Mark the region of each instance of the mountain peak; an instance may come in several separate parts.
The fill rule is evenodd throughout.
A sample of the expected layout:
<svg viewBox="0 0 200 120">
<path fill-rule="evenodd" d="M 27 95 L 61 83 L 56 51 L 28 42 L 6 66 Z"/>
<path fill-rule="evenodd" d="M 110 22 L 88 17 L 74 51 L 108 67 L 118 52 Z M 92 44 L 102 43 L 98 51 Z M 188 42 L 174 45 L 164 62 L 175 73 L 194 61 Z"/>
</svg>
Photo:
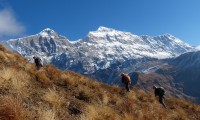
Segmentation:
<svg viewBox="0 0 200 120">
<path fill-rule="evenodd" d="M 53 29 L 49 28 L 46 28 L 40 32 L 54 33 L 55 31 Z"/>
<path fill-rule="evenodd" d="M 49 28 L 47 28 L 43 30 L 39 33 L 42 37 L 53 37 L 54 35 L 54 37 L 59 35 L 53 30 Z"/>
<path fill-rule="evenodd" d="M 162 35 L 162 36 L 170 38 L 176 38 L 172 35 L 167 33 L 167 34 Z"/>
<path fill-rule="evenodd" d="M 157 38 L 169 40 L 176 40 L 180 41 L 181 40 L 177 40 L 179 39 L 174 36 L 170 34 L 164 34 L 162 35 L 156 36 L 153 38 Z"/>
<path fill-rule="evenodd" d="M 106 32 L 113 31 L 115 29 L 104 27 L 105 26 L 100 26 L 97 30 L 97 31 L 102 32 Z"/>
</svg>

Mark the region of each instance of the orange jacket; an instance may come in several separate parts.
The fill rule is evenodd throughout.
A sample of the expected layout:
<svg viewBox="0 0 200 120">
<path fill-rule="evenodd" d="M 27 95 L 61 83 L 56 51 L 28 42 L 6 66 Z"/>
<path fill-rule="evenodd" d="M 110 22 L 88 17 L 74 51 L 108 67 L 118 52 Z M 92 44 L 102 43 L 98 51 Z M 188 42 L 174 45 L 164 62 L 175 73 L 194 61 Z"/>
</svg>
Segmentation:
<svg viewBox="0 0 200 120">
<path fill-rule="evenodd" d="M 129 75 L 128 74 L 124 74 L 123 76 L 122 74 L 122 82 L 125 83 L 131 84 L 131 80 Z"/>
</svg>

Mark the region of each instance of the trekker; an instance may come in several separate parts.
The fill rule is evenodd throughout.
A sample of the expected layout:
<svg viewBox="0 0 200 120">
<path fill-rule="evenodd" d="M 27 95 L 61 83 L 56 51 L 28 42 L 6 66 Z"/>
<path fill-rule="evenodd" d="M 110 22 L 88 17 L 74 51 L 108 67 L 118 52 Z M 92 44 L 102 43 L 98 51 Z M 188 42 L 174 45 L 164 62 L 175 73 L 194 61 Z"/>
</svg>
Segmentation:
<svg viewBox="0 0 200 120">
<path fill-rule="evenodd" d="M 159 96 L 159 101 L 166 109 L 166 106 L 164 102 L 164 99 L 165 91 L 163 87 L 158 87 L 154 85 L 153 87 L 155 96 Z"/>
<path fill-rule="evenodd" d="M 38 57 L 33 57 L 35 64 L 38 70 L 39 68 L 40 70 L 40 67 L 44 66 L 42 64 L 42 60 Z"/>
<path fill-rule="evenodd" d="M 122 73 L 121 76 L 123 77 L 121 79 L 123 84 L 124 83 L 126 85 L 126 89 L 129 93 L 130 92 L 130 88 L 131 80 L 130 76 L 127 74 Z"/>
</svg>

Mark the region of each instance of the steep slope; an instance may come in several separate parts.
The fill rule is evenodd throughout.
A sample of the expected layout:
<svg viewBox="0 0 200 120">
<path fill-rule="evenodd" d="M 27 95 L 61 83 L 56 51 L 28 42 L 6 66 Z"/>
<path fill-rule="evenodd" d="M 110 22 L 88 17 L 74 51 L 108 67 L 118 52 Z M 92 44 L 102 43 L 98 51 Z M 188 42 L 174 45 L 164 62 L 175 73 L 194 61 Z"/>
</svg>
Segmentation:
<svg viewBox="0 0 200 120">
<path fill-rule="evenodd" d="M 172 70 L 172 68 L 168 68 L 168 66 L 165 66 L 165 68 L 161 68 L 154 72 L 151 72 L 147 74 L 140 73 L 136 74 L 138 75 L 137 84 L 134 86 L 137 87 L 139 89 L 141 89 L 147 91 L 152 91 L 152 86 L 155 85 L 164 87 L 167 92 L 166 95 L 168 96 L 172 96 L 178 98 L 183 98 L 190 101 L 194 103 L 199 103 L 199 97 L 187 94 L 184 90 L 183 92 L 183 87 L 185 84 L 186 83 L 176 82 L 174 80 L 175 74 L 168 72 Z"/>
<path fill-rule="evenodd" d="M 34 64 L 30 63 L 19 55 L 11 53 L 1 46 L 0 47 L 0 65 L 1 63 L 0 74 L 0 119 L 25 120 L 37 119 L 38 120 L 59 120 L 63 119 L 72 120 L 96 120 L 100 119 L 117 120 L 135 120 L 160 119 L 175 120 L 179 119 L 200 120 L 200 106 L 185 101 L 180 99 L 170 98 L 166 98 L 167 109 L 164 109 L 157 101 L 157 100 L 151 92 L 145 92 L 132 87 L 130 93 L 126 93 L 124 88 L 116 86 L 111 86 L 97 82 L 77 73 L 70 71 L 61 71 L 50 65 L 45 66 L 39 70 L 36 70 Z"/>
<path fill-rule="evenodd" d="M 174 59 L 170 62 L 170 64 L 176 67 L 176 76 L 174 78 L 174 82 L 177 83 L 181 83 L 182 85 L 181 87 L 183 92 L 187 93 L 188 95 L 198 97 L 200 98 L 200 86 L 199 88 L 200 82 L 200 63 L 200 51 L 196 51 L 198 52 L 190 52 L 182 55 Z"/>
<path fill-rule="evenodd" d="M 156 85 L 161 86 L 168 90 L 168 95 L 186 99 L 195 102 L 200 103 L 200 95 L 199 90 L 200 80 L 199 82 L 200 77 L 199 72 L 200 72 L 199 67 L 200 69 L 200 51 L 195 51 L 197 52 L 190 52 L 183 54 L 178 57 L 169 60 L 164 62 L 158 66 L 154 69 L 149 69 L 148 72 L 143 72 L 145 73 L 138 72 L 137 75 L 138 77 L 133 80 L 137 80 L 137 88 L 139 88 L 145 90 L 150 90 L 152 85 L 158 84 Z"/>
</svg>

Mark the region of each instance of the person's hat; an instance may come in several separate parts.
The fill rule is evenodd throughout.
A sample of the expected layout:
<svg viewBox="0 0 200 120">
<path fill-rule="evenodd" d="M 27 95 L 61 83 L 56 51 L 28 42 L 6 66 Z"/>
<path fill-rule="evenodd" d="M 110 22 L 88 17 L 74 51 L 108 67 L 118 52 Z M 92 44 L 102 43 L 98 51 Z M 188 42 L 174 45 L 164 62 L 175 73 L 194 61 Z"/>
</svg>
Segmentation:
<svg viewBox="0 0 200 120">
<path fill-rule="evenodd" d="M 153 84 L 153 89 L 156 89 L 158 87 L 154 85 Z"/>
</svg>

